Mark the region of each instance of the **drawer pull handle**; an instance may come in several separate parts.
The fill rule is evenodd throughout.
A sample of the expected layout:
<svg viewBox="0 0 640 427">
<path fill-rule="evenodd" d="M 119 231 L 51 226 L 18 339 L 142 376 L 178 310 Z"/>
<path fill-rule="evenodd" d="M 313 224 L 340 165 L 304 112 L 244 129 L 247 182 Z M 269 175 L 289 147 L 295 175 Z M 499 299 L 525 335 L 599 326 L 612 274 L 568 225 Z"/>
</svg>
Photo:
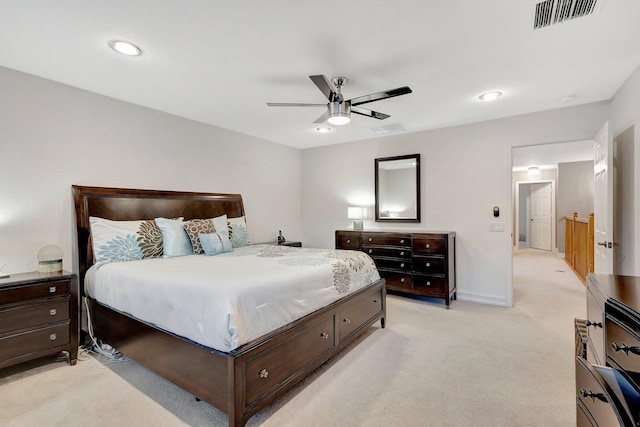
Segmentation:
<svg viewBox="0 0 640 427">
<path fill-rule="evenodd" d="M 430 244 L 427 243 L 425 246 L 425 248 L 429 249 L 430 248 Z"/>
<path fill-rule="evenodd" d="M 52 294 L 56 293 L 57 288 L 55 286 L 51 286 L 50 288 L 49 286 L 49 293 Z"/>
<path fill-rule="evenodd" d="M 51 317 L 52 316 L 55 316 L 57 314 L 57 310 L 55 309 L 50 309 L 49 313 Z"/>
<path fill-rule="evenodd" d="M 369 254 L 372 254 L 373 252 L 373 251 L 371 248 L 369 251 Z"/>
<path fill-rule="evenodd" d="M 602 328 L 603 327 L 601 322 L 592 322 L 588 320 L 585 323 L 585 324 L 588 328 L 590 326 L 594 326 L 594 328 L 598 328 L 598 327 Z"/>
<path fill-rule="evenodd" d="M 342 320 L 344 321 L 343 322 L 347 324 L 350 324 L 351 323 L 350 319 L 346 318 Z"/>
<path fill-rule="evenodd" d="M 429 281 L 427 281 L 426 284 L 426 286 L 431 286 L 431 282 Z"/>
<path fill-rule="evenodd" d="M 368 237 L 368 241 L 371 242 L 372 240 L 371 236 L 369 239 Z"/>
<path fill-rule="evenodd" d="M 588 392 L 584 389 L 580 389 L 580 393 L 583 398 L 587 398 L 590 397 L 594 402 L 596 398 L 597 399 L 602 401 L 606 403 L 607 401 L 606 397 L 601 393 L 594 393 L 590 388 Z"/>
<path fill-rule="evenodd" d="M 321 338 L 323 339 L 327 339 L 329 338 L 329 334 L 324 332 L 323 331 L 320 335 Z"/>
<path fill-rule="evenodd" d="M 351 243 L 351 240 L 349 239 L 347 239 L 346 243 L 349 244 Z"/>
<path fill-rule="evenodd" d="M 374 299 L 373 302 L 377 304 L 378 302 L 378 300 Z"/>
<path fill-rule="evenodd" d="M 620 344 L 620 345 L 614 342 L 612 345 L 614 352 L 619 352 L 621 351 L 625 353 L 625 355 L 629 355 L 629 353 L 640 355 L 640 348 L 635 346 L 630 347 L 628 346 L 624 343 Z"/>
<path fill-rule="evenodd" d="M 54 333 L 52 334 L 50 334 L 49 337 L 50 341 L 55 341 L 57 339 L 57 335 Z"/>
<path fill-rule="evenodd" d="M 402 244 L 406 241 L 403 239 L 401 239 L 400 242 Z"/>
<path fill-rule="evenodd" d="M 403 268 L 405 265 L 404 263 L 400 263 L 402 264 L 399 266 Z"/>
<path fill-rule="evenodd" d="M 401 278 L 400 281 L 401 282 L 405 282 L 405 278 Z"/>
<path fill-rule="evenodd" d="M 430 267 L 432 265 L 430 263 L 426 263 L 426 267 Z"/>
<path fill-rule="evenodd" d="M 259 374 L 260 378 L 267 378 L 269 374 L 269 372 L 265 369 L 261 369 L 263 370 L 260 370 L 258 374 Z"/>
<path fill-rule="evenodd" d="M 400 256 L 404 256 L 405 252 L 403 250 L 401 253 L 400 251 Z"/>
</svg>

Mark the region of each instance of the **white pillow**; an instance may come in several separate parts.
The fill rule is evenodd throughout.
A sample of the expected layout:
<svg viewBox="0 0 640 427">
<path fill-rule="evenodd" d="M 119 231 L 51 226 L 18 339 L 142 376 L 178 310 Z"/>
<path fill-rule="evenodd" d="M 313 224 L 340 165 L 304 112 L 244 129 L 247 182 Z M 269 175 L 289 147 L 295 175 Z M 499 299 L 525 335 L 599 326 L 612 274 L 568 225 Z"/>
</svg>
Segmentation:
<svg viewBox="0 0 640 427">
<path fill-rule="evenodd" d="M 173 257 L 193 254 L 193 248 L 187 232 L 185 231 L 182 219 L 178 219 L 156 218 L 155 221 L 162 235 L 164 252 L 164 257 Z"/>
</svg>

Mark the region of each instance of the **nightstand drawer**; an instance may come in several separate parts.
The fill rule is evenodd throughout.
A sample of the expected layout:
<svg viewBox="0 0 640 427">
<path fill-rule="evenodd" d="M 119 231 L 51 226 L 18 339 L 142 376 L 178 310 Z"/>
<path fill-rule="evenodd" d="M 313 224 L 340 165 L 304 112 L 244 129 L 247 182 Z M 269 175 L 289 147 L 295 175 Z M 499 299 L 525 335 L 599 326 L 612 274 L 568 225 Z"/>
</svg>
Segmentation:
<svg viewBox="0 0 640 427">
<path fill-rule="evenodd" d="M 24 306 L 19 306 L 7 309 L 0 309 L 0 335 L 14 331 L 28 328 L 39 325 L 60 322 L 65 320 L 69 320 L 69 297 L 59 299 L 51 300 Z"/>
<path fill-rule="evenodd" d="M 444 237 L 433 236 L 435 237 L 427 237 L 429 238 L 422 237 L 413 239 L 413 249 L 414 255 L 423 254 L 439 254 L 446 255 L 447 251 L 446 245 L 448 240 Z"/>
<path fill-rule="evenodd" d="M 0 361 L 7 360 L 28 354 L 64 346 L 70 344 L 70 334 L 69 321 L 64 323 L 42 328 L 0 338 Z"/>
<path fill-rule="evenodd" d="M 423 273 L 432 274 L 444 275 L 446 272 L 445 267 L 447 266 L 443 257 L 414 257 L 413 262 L 413 267 L 414 271 Z"/>
<path fill-rule="evenodd" d="M 64 296 L 69 294 L 69 280 L 62 280 L 60 281 L 50 281 L 42 283 L 13 287 L 0 290 L 0 305 L 7 305 L 17 303 L 22 303 L 26 301 L 57 296 Z"/>
<path fill-rule="evenodd" d="M 409 259 L 411 258 L 411 251 L 409 248 L 387 247 L 376 247 L 364 245 L 363 244 L 362 251 L 368 254 L 373 257 L 378 256 Z"/>
</svg>

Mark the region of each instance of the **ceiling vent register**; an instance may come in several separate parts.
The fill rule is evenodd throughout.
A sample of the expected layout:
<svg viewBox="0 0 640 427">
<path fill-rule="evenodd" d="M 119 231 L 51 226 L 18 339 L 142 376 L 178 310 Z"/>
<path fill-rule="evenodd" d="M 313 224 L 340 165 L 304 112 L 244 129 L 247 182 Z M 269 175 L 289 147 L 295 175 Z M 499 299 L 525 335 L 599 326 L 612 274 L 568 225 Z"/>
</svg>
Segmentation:
<svg viewBox="0 0 640 427">
<path fill-rule="evenodd" d="M 534 29 L 542 28 L 573 19 L 589 15 L 595 11 L 598 0 L 548 0 L 536 3 L 534 23 Z"/>
</svg>

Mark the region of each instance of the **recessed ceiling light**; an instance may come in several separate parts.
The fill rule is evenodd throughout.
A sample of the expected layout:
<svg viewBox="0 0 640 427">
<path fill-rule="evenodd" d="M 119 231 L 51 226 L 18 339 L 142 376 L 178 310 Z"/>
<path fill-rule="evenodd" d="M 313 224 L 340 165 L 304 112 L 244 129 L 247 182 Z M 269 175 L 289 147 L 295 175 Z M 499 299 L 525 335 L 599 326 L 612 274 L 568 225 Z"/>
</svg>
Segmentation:
<svg viewBox="0 0 640 427">
<path fill-rule="evenodd" d="M 502 96 L 502 92 L 498 91 L 490 91 L 492 92 L 488 92 L 484 93 L 478 97 L 481 101 L 491 101 L 495 100 L 501 96 Z"/>
<path fill-rule="evenodd" d="M 122 41 L 110 41 L 109 44 L 111 48 L 120 53 L 125 55 L 132 56 L 139 56 L 142 52 L 140 48 L 128 42 Z"/>
<path fill-rule="evenodd" d="M 328 133 L 332 131 L 333 129 L 329 127 L 319 127 L 315 128 L 315 131 L 319 133 Z"/>
</svg>

